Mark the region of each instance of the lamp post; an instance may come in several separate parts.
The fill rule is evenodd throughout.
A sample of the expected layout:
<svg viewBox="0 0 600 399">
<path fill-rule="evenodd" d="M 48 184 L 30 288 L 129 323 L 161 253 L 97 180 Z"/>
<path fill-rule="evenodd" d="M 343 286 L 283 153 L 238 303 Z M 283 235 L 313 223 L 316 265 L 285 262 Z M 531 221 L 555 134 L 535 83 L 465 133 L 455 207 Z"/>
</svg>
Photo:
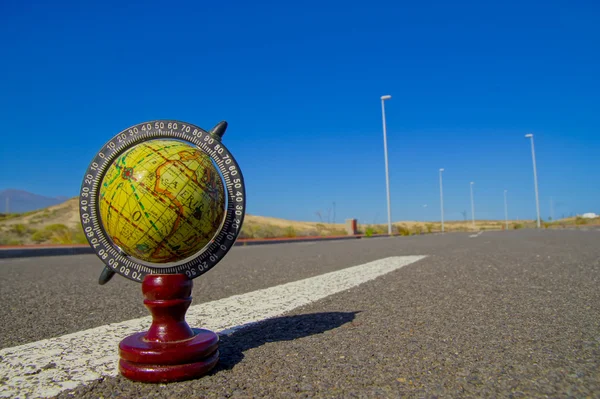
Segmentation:
<svg viewBox="0 0 600 399">
<path fill-rule="evenodd" d="M 534 178 L 535 191 L 536 201 L 537 222 L 537 226 L 538 230 L 541 226 L 540 213 L 539 203 L 538 184 L 537 177 L 536 162 L 534 144 L 533 134 L 526 134 L 525 137 L 531 139 L 531 146 L 533 166 Z"/>
<path fill-rule="evenodd" d="M 391 95 L 385 95 L 381 97 L 382 112 L 383 132 L 384 149 L 385 165 L 386 181 L 387 201 L 388 223 L 388 234 L 391 235 L 392 233 L 391 218 L 390 190 L 389 181 L 388 154 L 387 147 L 386 120 L 385 115 L 385 108 L 384 101 L 390 99 L 391 99 Z"/>
<path fill-rule="evenodd" d="M 475 220 L 474 207 L 473 188 L 474 182 L 470 182 L 470 189 L 471 199 L 472 217 L 472 225 L 474 229 L 475 227 Z"/>
<path fill-rule="evenodd" d="M 444 232 L 444 211 L 443 194 L 443 190 L 442 173 L 444 170 L 444 168 L 440 168 L 439 171 L 440 194 L 440 198 L 441 216 L 441 230 L 443 234 Z"/>
<path fill-rule="evenodd" d="M 507 204 L 507 191 L 505 188 L 504 193 L 504 202 L 505 220 L 505 228 L 508 232 L 508 221 Z"/>
</svg>

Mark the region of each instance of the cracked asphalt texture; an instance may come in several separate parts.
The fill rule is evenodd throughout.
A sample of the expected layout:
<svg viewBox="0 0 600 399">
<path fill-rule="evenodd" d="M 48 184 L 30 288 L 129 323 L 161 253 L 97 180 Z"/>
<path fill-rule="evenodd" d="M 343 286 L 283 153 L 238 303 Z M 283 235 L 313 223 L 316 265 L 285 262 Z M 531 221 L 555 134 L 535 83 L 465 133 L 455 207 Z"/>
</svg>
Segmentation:
<svg viewBox="0 0 600 399">
<path fill-rule="evenodd" d="M 58 398 L 242 398 L 265 397 L 273 398 L 520 397 L 580 398 L 600 396 L 600 231 L 512 231 L 508 232 L 486 232 L 474 239 L 461 232 L 443 235 L 237 247 L 215 268 L 195 281 L 193 305 L 305 278 L 394 255 L 430 255 L 422 260 L 354 288 L 326 298 L 283 315 L 221 337 L 221 361 L 211 374 L 194 381 L 155 385 L 131 382 L 121 377 L 109 378 L 59 394 Z M 8 347 L 149 314 L 143 306 L 140 286 L 119 276 L 103 287 L 96 282 L 103 265 L 93 255 L 0 260 L 0 347 Z"/>
</svg>

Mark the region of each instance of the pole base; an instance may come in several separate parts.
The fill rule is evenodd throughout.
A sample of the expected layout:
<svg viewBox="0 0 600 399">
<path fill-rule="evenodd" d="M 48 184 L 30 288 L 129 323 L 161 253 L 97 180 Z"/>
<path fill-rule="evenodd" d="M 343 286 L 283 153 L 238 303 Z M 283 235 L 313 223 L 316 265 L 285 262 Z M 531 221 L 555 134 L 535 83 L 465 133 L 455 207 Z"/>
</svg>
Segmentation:
<svg viewBox="0 0 600 399">
<path fill-rule="evenodd" d="M 151 342 L 144 339 L 145 333 L 134 334 L 122 340 L 119 346 L 120 354 L 119 371 L 124 377 L 134 381 L 154 383 L 160 383 L 182 381 L 197 378 L 209 372 L 217 363 L 219 359 L 218 342 L 218 337 L 213 331 L 198 329 L 194 329 L 195 336 L 189 340 L 169 343 L 157 342 Z"/>
</svg>

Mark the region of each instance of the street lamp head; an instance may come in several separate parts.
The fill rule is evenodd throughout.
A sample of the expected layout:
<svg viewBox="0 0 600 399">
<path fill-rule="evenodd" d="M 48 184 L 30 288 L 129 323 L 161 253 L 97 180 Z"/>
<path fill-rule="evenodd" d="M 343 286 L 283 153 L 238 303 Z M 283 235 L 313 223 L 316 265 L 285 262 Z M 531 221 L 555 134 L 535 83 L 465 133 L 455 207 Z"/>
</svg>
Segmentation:
<svg viewBox="0 0 600 399">
<path fill-rule="evenodd" d="M 440 168 L 439 171 L 442 172 L 444 171 L 444 168 Z"/>
<path fill-rule="evenodd" d="M 475 183 L 474 182 L 470 182 L 470 185 L 474 185 Z"/>
<path fill-rule="evenodd" d="M 383 95 L 385 96 L 381 96 L 381 100 L 386 100 L 391 99 L 391 95 Z"/>
<path fill-rule="evenodd" d="M 533 137 L 533 134 L 526 134 L 525 136 L 526 138 L 530 138 Z"/>
</svg>

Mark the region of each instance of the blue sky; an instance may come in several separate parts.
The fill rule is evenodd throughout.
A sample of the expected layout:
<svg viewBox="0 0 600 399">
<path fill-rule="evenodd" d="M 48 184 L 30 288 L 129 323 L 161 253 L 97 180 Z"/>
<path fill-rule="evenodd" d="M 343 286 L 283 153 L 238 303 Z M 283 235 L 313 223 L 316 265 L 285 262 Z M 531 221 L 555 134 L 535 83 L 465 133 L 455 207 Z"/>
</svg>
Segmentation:
<svg viewBox="0 0 600 399">
<path fill-rule="evenodd" d="M 542 218 L 548 218 L 552 196 L 555 216 L 600 210 L 600 24 L 600 7 L 597 2 L 430 2 L 374 1 L 230 2 L 41 2 L 8 0 L 0 4 L 0 119 L 3 126 L 0 153 L 0 189 L 17 188 L 48 196 L 77 196 L 84 172 L 95 153 L 113 135 L 134 124 L 153 119 L 178 119 L 209 128 L 222 119 L 231 124 L 223 140 L 240 164 L 246 180 L 249 213 L 300 220 L 319 220 L 316 211 L 333 221 L 333 202 L 337 221 L 356 216 L 362 223 L 387 222 L 380 95 L 392 94 L 386 106 L 393 220 L 439 220 L 439 168 L 443 166 L 446 218 L 462 220 L 462 211 L 470 212 L 469 182 L 474 180 L 476 218 L 503 218 L 503 189 L 509 189 L 509 218 L 534 219 L 535 207 L 530 145 L 525 133 L 535 134 Z"/>
</svg>

